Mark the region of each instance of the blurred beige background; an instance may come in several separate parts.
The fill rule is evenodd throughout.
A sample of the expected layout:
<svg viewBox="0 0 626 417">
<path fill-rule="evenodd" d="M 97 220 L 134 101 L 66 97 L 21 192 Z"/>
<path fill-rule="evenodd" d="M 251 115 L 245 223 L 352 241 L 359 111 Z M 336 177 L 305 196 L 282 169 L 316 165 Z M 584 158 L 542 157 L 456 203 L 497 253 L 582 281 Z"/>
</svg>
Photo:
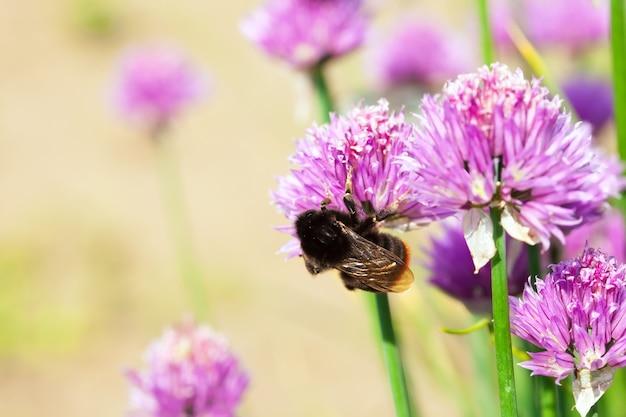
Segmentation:
<svg viewBox="0 0 626 417">
<path fill-rule="evenodd" d="M 392 416 L 393 405 L 362 296 L 346 292 L 332 272 L 312 281 L 299 259 L 286 261 L 274 252 L 288 239 L 271 227 L 285 222 L 269 203 L 268 191 L 275 186 L 274 177 L 288 172 L 287 156 L 294 150 L 292 144 L 316 117 L 314 106 L 309 106 L 306 83 L 290 70 L 266 57 L 238 33 L 238 21 L 261 1 L 182 0 L 178 2 L 69 0 L 0 1 L 0 269 L 0 415 L 16 417 L 54 416 L 75 417 L 122 416 L 127 408 L 125 367 L 136 366 L 149 342 L 188 312 L 188 301 L 180 284 L 166 224 L 151 145 L 137 130 L 120 120 L 107 104 L 107 91 L 118 54 L 127 47 L 144 42 L 163 41 L 176 44 L 212 77 L 212 95 L 181 117 L 174 131 L 197 252 L 210 291 L 206 296 L 213 313 L 209 324 L 227 335 L 253 380 L 240 411 L 241 416 Z M 416 395 L 432 416 L 461 415 L 450 395 L 455 391 L 427 369 L 438 356 L 447 370 L 469 371 L 466 359 L 451 359 L 467 348 L 465 339 L 440 334 L 438 326 L 461 327 L 472 322 L 460 306 L 418 286 L 393 298 Z M 368 88 L 363 53 L 357 53 L 331 66 L 331 82 L 343 101 L 356 100 Z M 442 2 L 378 1 L 374 23 L 379 31 L 404 9 L 420 7 L 439 16 L 462 16 L 456 1 Z M 88 15 L 110 17 L 114 26 L 99 33 Z M 418 260 L 423 233 L 407 234 Z M 446 310 L 445 322 L 436 312 Z"/>
</svg>

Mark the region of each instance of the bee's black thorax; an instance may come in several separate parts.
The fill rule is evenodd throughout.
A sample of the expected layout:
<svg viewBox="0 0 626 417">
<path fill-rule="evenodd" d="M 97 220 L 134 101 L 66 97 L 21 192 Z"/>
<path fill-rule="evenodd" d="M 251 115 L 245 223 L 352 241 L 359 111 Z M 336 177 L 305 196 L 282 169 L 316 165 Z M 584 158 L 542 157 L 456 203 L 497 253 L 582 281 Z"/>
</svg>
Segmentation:
<svg viewBox="0 0 626 417">
<path fill-rule="evenodd" d="M 340 260 L 345 257 L 346 252 L 350 249 L 348 240 L 337 222 L 341 222 L 347 226 L 352 228 L 352 221 L 349 214 L 333 210 L 309 210 L 300 215 L 295 223 L 296 232 L 301 243 L 302 252 L 309 261 L 314 263 L 320 271 L 329 268 Z"/>
</svg>

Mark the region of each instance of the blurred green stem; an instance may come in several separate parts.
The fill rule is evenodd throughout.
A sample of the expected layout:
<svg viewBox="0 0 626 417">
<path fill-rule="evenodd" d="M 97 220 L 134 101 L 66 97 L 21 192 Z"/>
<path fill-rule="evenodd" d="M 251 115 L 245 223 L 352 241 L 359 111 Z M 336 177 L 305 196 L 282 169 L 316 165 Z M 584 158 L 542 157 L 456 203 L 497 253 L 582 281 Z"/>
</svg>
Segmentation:
<svg viewBox="0 0 626 417">
<path fill-rule="evenodd" d="M 495 348 L 496 352 L 496 365 L 500 402 L 501 417 L 514 417 L 518 415 L 515 383 L 514 376 L 509 316 L 508 287 L 507 277 L 506 256 L 505 235 L 501 223 L 502 209 L 494 207 L 490 209 L 493 226 L 493 235 L 496 248 L 496 253 L 491 260 L 492 270 L 492 298 Z"/>
<path fill-rule="evenodd" d="M 477 5 L 478 17 L 480 28 L 481 49 L 483 57 L 483 62 L 487 65 L 489 65 L 495 61 L 495 52 L 493 43 L 493 39 L 491 31 L 488 0 L 477 0 Z"/>
<path fill-rule="evenodd" d="M 206 319 L 208 314 L 208 308 L 205 298 L 207 294 L 201 271 L 196 259 L 190 223 L 184 201 L 184 194 L 181 187 L 180 171 L 174 144 L 170 139 L 160 134 L 153 141 L 156 153 L 159 177 L 163 201 L 173 246 L 175 251 L 180 275 L 191 304 L 193 313 L 198 320 Z"/>
<path fill-rule="evenodd" d="M 621 160 L 626 162 L 626 57 L 624 17 L 625 9 L 624 0 L 611 0 L 611 42 L 612 64 L 614 96 L 614 110 L 617 135 L 617 148 Z"/>
<path fill-rule="evenodd" d="M 387 293 L 376 293 L 374 294 L 367 294 L 373 316 L 376 320 L 377 337 L 382 341 L 382 352 L 389 378 L 397 417 L 407 417 L 416 416 L 407 387 L 406 377 L 393 326 Z"/>
</svg>

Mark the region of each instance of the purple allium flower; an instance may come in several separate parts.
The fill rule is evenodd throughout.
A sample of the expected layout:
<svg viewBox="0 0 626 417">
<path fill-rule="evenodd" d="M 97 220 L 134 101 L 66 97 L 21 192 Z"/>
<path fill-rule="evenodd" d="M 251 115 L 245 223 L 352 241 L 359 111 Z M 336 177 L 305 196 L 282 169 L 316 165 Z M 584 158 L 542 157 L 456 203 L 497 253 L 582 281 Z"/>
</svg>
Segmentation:
<svg viewBox="0 0 626 417">
<path fill-rule="evenodd" d="M 546 351 L 530 352 L 531 360 L 519 364 L 531 370 L 533 375 L 542 375 L 556 378 L 557 384 L 569 375 L 573 374 L 573 390 L 577 410 L 584 417 L 590 408 L 610 386 L 616 369 L 626 366 L 626 287 L 625 283 L 626 265 L 619 264 L 616 259 L 592 248 L 587 248 L 576 258 L 552 266 L 552 272 L 544 279 L 536 279 L 536 292 L 528 283 L 521 299 L 510 297 L 511 319 L 511 332 Z"/>
<path fill-rule="evenodd" d="M 188 105 L 199 98 L 204 89 L 204 81 L 201 75 L 179 51 L 169 46 L 156 46 L 151 46 L 134 48 L 123 55 L 120 66 L 114 93 L 114 99 L 121 112 L 130 119 L 147 125 L 152 134 L 157 133 L 164 128 Z"/>
<path fill-rule="evenodd" d="M 552 44 L 567 46 L 573 49 L 577 49 L 595 42 L 607 40 L 609 31 L 609 9 L 608 2 L 604 0 L 595 1 L 587 0 L 523 0 L 525 20 L 524 25 L 531 41 L 537 45 Z"/>
<path fill-rule="evenodd" d="M 532 245 L 541 243 L 544 250 L 549 248 L 551 235 L 564 242 L 564 230 L 598 217 L 604 208 L 607 197 L 619 195 L 618 181 L 607 158 L 592 149 L 590 126 L 583 123 L 571 124 L 569 114 L 562 112 L 561 101 L 558 97 L 551 98 L 548 90 L 538 80 L 526 81 L 520 69 L 513 73 L 501 63 L 479 69 L 477 73 L 462 75 L 445 86 L 441 96 L 425 96 L 421 105 L 420 124 L 415 145 L 407 147 L 409 154 L 401 158 L 404 170 L 411 174 L 413 187 L 407 199 L 426 200 L 448 211 L 466 211 L 463 221 L 464 232 L 477 270 L 487 263 L 495 253 L 492 235 L 493 224 L 484 207 L 502 208 L 502 225 L 510 236 Z"/>
<path fill-rule="evenodd" d="M 427 251 L 429 258 L 426 268 L 430 270 L 429 282 L 460 301 L 472 312 L 478 314 L 491 314 L 491 301 L 492 291 L 490 262 L 481 268 L 478 273 L 474 273 L 474 266 L 470 252 L 466 242 L 460 222 L 444 223 L 442 236 L 436 237 L 431 237 L 432 246 Z M 507 239 L 508 290 L 510 295 L 520 295 L 529 276 L 527 246 L 518 241 Z"/>
<path fill-rule="evenodd" d="M 406 173 L 400 172 L 400 165 L 396 163 L 395 157 L 406 153 L 413 140 L 409 140 L 415 133 L 414 125 L 405 121 L 403 112 L 390 112 L 388 102 L 382 98 L 375 106 L 357 106 L 345 116 L 331 115 L 331 123 L 321 126 L 313 125 L 296 144 L 296 153 L 290 157 L 290 161 L 299 167 L 289 175 L 278 178 L 278 189 L 272 193 L 273 203 L 292 223 L 303 212 L 310 209 L 318 210 L 323 199 L 330 198 L 329 209 L 346 211 L 343 201 L 348 171 L 351 171 L 354 199 L 364 205 L 369 205 L 372 211 L 391 210 L 398 213 L 393 222 L 395 226 L 410 227 L 415 224 L 429 222 L 443 215 L 438 209 L 430 209 L 424 199 L 411 201 L 404 199 L 411 187 L 411 181 Z M 295 238 L 280 250 L 290 257 L 300 254 L 299 242 Z M 295 236 L 295 227 L 290 225 L 277 229 Z M 361 216 L 366 214 L 361 207 Z"/>
<path fill-rule="evenodd" d="M 139 417 L 232 417 L 248 384 L 248 376 L 240 367 L 237 358 L 231 353 L 226 337 L 203 325 L 197 325 L 190 321 L 186 321 L 175 327 L 167 329 L 160 338 L 153 342 L 145 353 L 146 369 L 138 372 L 132 371 L 128 372 L 127 377 L 131 385 L 130 397 L 131 405 L 131 415 Z"/>
<path fill-rule="evenodd" d="M 597 248 L 607 253 L 611 254 L 620 262 L 626 262 L 626 233 L 623 216 L 618 210 L 611 209 L 605 213 L 601 218 L 593 222 L 587 223 L 574 229 L 567 235 L 565 244 L 563 250 L 563 259 L 569 259 L 582 252 L 587 245 Z"/>
<path fill-rule="evenodd" d="M 595 78 L 588 76 L 578 76 L 568 80 L 562 85 L 563 91 L 569 102 L 580 119 L 589 123 L 593 126 L 594 131 L 600 130 L 613 116 L 613 91 L 610 83 L 600 78 Z"/>
<path fill-rule="evenodd" d="M 362 10 L 362 0 L 271 0 L 267 4 L 242 21 L 241 28 L 244 35 L 257 44 L 268 54 L 284 61 L 298 69 L 306 70 L 328 59 L 346 54 L 359 46 L 363 43 L 368 25 L 368 18 Z"/>
<path fill-rule="evenodd" d="M 470 43 L 466 40 L 450 32 L 435 22 L 410 20 L 399 24 L 387 39 L 379 45 L 374 52 L 371 64 L 382 84 L 387 87 L 413 83 L 420 84 L 430 84 L 444 81 L 456 74 L 467 71 L 475 65 Z"/>
</svg>

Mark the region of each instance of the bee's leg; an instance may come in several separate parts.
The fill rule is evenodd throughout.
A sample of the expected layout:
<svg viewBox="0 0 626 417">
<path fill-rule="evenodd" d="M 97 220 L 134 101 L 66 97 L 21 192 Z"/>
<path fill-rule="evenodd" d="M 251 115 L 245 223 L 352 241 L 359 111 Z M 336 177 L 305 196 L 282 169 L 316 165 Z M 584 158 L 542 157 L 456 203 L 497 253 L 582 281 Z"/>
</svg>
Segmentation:
<svg viewBox="0 0 626 417">
<path fill-rule="evenodd" d="M 408 192 L 401 195 L 391 204 L 386 208 L 375 213 L 375 217 L 377 221 L 381 221 L 386 219 L 386 218 L 394 216 L 398 214 L 398 208 L 402 200 L 407 196 Z"/>
<path fill-rule="evenodd" d="M 353 196 L 352 170 L 352 167 L 349 167 L 347 173 L 345 190 L 343 200 L 346 207 L 354 223 L 358 223 L 357 204 Z"/>
<path fill-rule="evenodd" d="M 332 196 L 327 186 L 325 186 L 326 196 L 322 201 L 321 200 L 320 207 L 321 211 L 325 211 L 327 207 L 332 201 Z"/>
<path fill-rule="evenodd" d="M 384 209 L 379 211 L 375 213 L 375 220 L 378 222 L 382 221 L 389 217 L 393 216 L 397 214 L 397 210 L 392 208 L 393 209 Z"/>
</svg>

